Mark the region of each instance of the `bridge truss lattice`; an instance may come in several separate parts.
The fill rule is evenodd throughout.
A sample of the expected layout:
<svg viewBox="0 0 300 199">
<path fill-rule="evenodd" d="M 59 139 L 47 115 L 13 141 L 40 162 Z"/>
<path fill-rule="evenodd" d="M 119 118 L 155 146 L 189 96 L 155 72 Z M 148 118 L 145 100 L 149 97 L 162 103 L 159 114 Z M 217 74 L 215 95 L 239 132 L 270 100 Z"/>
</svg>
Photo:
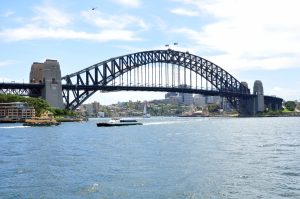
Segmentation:
<svg viewBox="0 0 300 199">
<path fill-rule="evenodd" d="M 110 91 L 129 90 L 152 91 L 179 92 L 190 93 L 197 93 L 207 95 L 217 95 L 224 96 L 234 107 L 238 107 L 239 99 L 250 95 L 250 90 L 229 73 L 217 65 L 201 57 L 185 52 L 170 50 L 157 50 L 140 52 L 117 57 L 106 60 L 72 74 L 62 77 L 63 93 L 63 97 L 67 108 L 72 109 L 76 108 L 97 91 Z"/>
</svg>

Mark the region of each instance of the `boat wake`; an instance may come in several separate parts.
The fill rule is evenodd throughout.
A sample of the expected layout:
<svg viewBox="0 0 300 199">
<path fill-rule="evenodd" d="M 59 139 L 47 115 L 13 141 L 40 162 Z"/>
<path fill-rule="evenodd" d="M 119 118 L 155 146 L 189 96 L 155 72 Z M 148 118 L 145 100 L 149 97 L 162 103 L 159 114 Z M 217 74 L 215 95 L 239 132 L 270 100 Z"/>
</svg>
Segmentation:
<svg viewBox="0 0 300 199">
<path fill-rule="evenodd" d="M 143 123 L 143 125 L 158 125 L 173 124 L 177 124 L 191 122 L 188 120 L 179 120 L 177 121 L 169 121 L 159 122 L 155 122 Z M 199 119 L 198 121 L 200 121 Z"/>
<path fill-rule="evenodd" d="M 22 128 L 27 128 L 30 126 L 7 126 L 1 127 L 0 125 L 0 129 L 9 129 Z"/>
</svg>

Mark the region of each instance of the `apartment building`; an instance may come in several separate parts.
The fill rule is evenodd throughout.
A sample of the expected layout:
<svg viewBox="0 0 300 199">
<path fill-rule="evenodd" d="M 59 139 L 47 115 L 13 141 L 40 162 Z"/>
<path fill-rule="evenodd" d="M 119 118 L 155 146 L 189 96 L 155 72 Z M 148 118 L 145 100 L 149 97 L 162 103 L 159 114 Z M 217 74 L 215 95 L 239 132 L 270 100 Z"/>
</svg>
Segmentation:
<svg viewBox="0 0 300 199">
<path fill-rule="evenodd" d="M 20 122 L 24 120 L 25 119 L 35 117 L 35 109 L 27 104 L 28 103 L 20 102 L 12 102 L 10 103 L 0 103 L 0 122 Z"/>
</svg>

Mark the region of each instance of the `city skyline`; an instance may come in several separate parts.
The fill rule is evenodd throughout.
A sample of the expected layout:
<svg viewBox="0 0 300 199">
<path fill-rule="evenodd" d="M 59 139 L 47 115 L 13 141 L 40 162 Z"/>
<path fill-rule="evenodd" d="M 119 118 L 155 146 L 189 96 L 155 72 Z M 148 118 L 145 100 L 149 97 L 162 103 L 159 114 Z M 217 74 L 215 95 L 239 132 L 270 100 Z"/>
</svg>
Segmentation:
<svg viewBox="0 0 300 199">
<path fill-rule="evenodd" d="M 172 49 L 189 52 L 207 59 L 223 68 L 234 76 L 240 81 L 247 81 L 252 92 L 254 80 L 262 80 L 265 94 L 276 95 L 286 100 L 299 100 L 300 81 L 297 77 L 300 71 L 300 62 L 298 58 L 300 54 L 300 28 L 298 9 L 300 2 L 293 0 L 284 1 L 256 0 L 246 0 L 241 2 L 220 0 L 212 1 L 171 0 L 159 1 L 125 0 L 81 1 L 53 0 L 35 1 L 31 0 L 27 1 L 16 0 L 3 2 L 0 11 L 1 28 L 0 33 L 1 52 L 0 59 L 0 81 L 8 82 L 12 81 L 21 82 L 28 82 L 31 63 L 36 62 L 43 62 L 48 58 L 58 60 L 61 66 L 62 76 L 78 71 L 109 58 L 140 51 L 155 49 L 166 49 L 166 43 Z M 87 102 L 98 101 L 102 104 L 111 104 L 119 101 L 163 99 L 165 93 L 151 92 L 115 92 L 113 93 L 98 93 L 92 96 Z M 174 46 L 174 42 L 179 44 Z"/>
</svg>

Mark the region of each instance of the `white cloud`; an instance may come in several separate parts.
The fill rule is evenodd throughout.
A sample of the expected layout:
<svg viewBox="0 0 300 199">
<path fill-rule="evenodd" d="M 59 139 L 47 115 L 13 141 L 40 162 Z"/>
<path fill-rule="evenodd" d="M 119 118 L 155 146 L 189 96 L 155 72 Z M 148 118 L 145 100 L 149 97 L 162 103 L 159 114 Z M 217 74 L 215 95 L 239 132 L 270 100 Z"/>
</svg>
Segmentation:
<svg viewBox="0 0 300 199">
<path fill-rule="evenodd" d="M 110 15 L 104 14 L 98 11 L 91 12 L 89 11 L 84 11 L 80 14 L 86 19 L 86 21 L 95 25 L 101 28 L 121 29 L 135 28 L 133 27 L 139 28 L 143 30 L 147 30 L 148 29 L 148 25 L 141 19 L 140 18 L 128 15 L 122 15 L 124 16 L 116 15 Z"/>
<path fill-rule="evenodd" d="M 0 77 L 0 83 L 4 83 L 11 82 L 16 81 L 10 78 L 4 77 Z"/>
<path fill-rule="evenodd" d="M 9 17 L 15 14 L 15 12 L 10 10 L 8 10 L 2 14 L 2 16 L 7 17 Z"/>
<path fill-rule="evenodd" d="M 44 25 L 52 27 L 63 27 L 67 25 L 71 22 L 71 18 L 64 12 L 52 6 L 47 5 L 43 5 L 41 6 L 36 6 L 34 9 L 36 16 L 32 19 L 34 23 L 37 23 L 41 25 Z"/>
<path fill-rule="evenodd" d="M 184 35 L 191 40 L 193 46 L 198 46 L 198 51 L 206 50 L 219 52 L 214 55 L 207 57 L 212 61 L 221 66 L 225 64 L 228 68 L 236 70 L 262 69 L 273 70 L 300 66 L 300 61 L 296 58 L 300 56 L 300 25 L 298 8 L 300 7 L 300 2 L 296 0 L 289 0 L 285 1 L 275 0 L 246 0 L 242 1 L 230 0 L 217 0 L 208 2 L 198 1 L 184 0 L 184 3 L 190 5 L 191 4 L 211 15 L 215 17 L 217 21 L 206 25 L 200 29 L 194 29 L 183 27 L 172 31 Z"/>
<path fill-rule="evenodd" d="M 125 52 L 130 53 L 140 52 L 150 50 L 147 48 L 136 47 L 124 45 L 118 45 L 115 47 L 125 50 Z"/>
<path fill-rule="evenodd" d="M 15 62 L 11 60 L 5 60 L 1 61 L 0 59 L 0 67 L 8 66 L 14 64 Z"/>
<path fill-rule="evenodd" d="M 175 8 L 169 11 L 171 12 L 171 13 L 179 15 L 188 16 L 192 17 L 195 16 L 199 16 L 199 12 L 193 10 L 181 8 Z"/>
<path fill-rule="evenodd" d="M 91 40 L 101 42 L 114 41 L 112 40 L 123 41 L 135 41 L 142 40 L 136 34 L 135 29 L 146 30 L 148 27 L 142 19 L 128 15 L 124 16 L 108 15 L 104 15 L 97 11 L 93 12 L 82 12 L 82 16 L 88 21 L 101 28 L 98 30 L 88 32 L 83 30 L 81 31 L 75 30 L 71 28 L 72 18 L 57 8 L 46 5 L 41 6 L 34 7 L 35 16 L 29 19 L 23 20 L 22 26 L 14 28 L 3 29 L 0 33 L 0 38 L 8 42 L 25 40 L 46 39 L 63 39 L 86 40 Z"/>
<path fill-rule="evenodd" d="M 88 40 L 92 40 L 96 41 L 103 42 L 114 40 L 125 41 L 134 41 L 139 40 L 132 31 L 122 30 L 104 30 L 98 33 L 91 33 L 76 31 L 70 29 L 56 28 L 43 28 L 32 25 L 27 26 L 15 29 L 8 29 L 0 33 L 0 38 L 4 38 L 7 41 L 19 41 L 23 40 L 44 39 L 73 39 Z"/>
<path fill-rule="evenodd" d="M 294 100 L 299 99 L 299 97 L 300 89 L 290 88 L 275 87 L 265 91 L 265 95 L 271 95 L 275 93 L 276 93 L 276 97 L 277 96 L 284 99 L 285 100 Z"/>
<path fill-rule="evenodd" d="M 140 6 L 141 5 L 140 0 L 112 0 L 115 2 L 119 4 L 124 6 L 136 8 Z"/>
<path fill-rule="evenodd" d="M 154 17 L 154 21 L 155 25 L 159 28 L 159 30 L 163 31 L 167 31 L 168 25 L 167 27 L 167 23 L 160 17 L 156 16 Z"/>
</svg>

